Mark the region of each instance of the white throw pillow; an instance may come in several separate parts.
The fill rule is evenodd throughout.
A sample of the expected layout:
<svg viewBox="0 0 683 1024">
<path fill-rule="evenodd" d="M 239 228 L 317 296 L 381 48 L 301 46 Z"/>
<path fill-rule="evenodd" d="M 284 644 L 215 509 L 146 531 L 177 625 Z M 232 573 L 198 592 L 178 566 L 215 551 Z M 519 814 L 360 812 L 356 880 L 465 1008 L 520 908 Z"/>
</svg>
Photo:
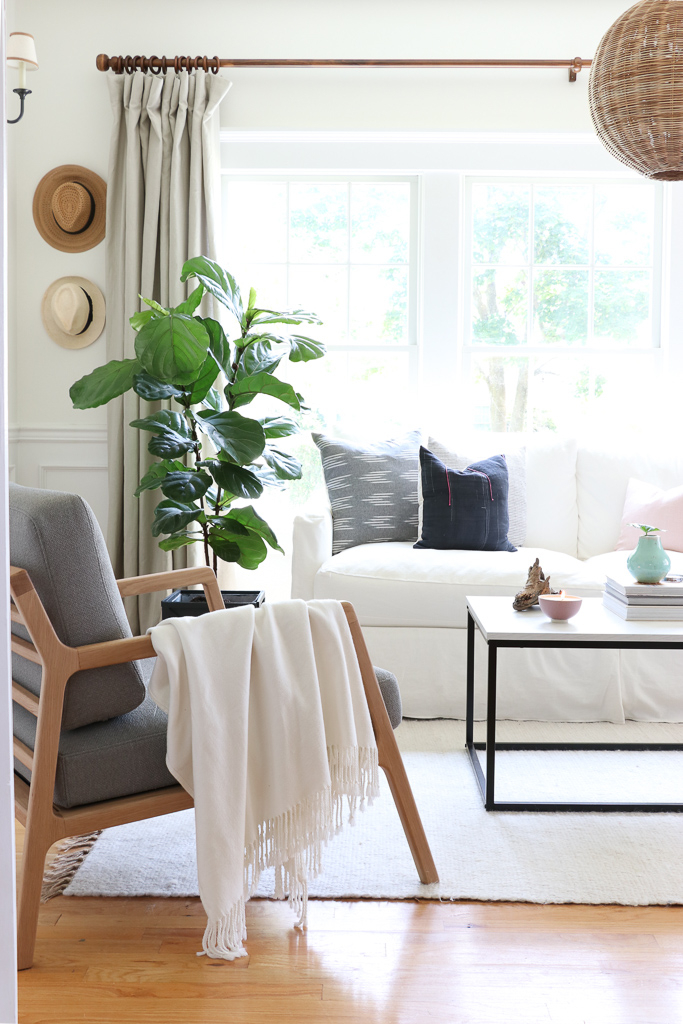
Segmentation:
<svg viewBox="0 0 683 1024">
<path fill-rule="evenodd" d="M 491 451 L 487 457 L 504 453 L 507 464 L 509 484 L 508 505 L 509 523 L 508 538 L 515 547 L 523 546 L 526 538 L 527 520 L 526 477 L 526 452 L 524 447 L 509 452 Z M 465 455 L 453 451 L 431 436 L 426 447 L 451 470 L 462 471 L 471 464 L 480 460 L 481 456 Z M 423 503 L 421 483 L 421 474 L 418 473 L 418 536 L 422 535 L 422 525 Z"/>
</svg>

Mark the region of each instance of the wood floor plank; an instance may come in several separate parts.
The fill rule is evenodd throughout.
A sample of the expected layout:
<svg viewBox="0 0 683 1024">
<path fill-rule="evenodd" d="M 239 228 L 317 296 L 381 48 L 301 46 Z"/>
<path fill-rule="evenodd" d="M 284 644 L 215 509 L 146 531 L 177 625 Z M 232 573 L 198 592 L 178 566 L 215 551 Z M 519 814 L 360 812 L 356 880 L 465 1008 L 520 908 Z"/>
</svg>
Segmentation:
<svg viewBox="0 0 683 1024">
<path fill-rule="evenodd" d="M 247 906 L 248 956 L 231 963 L 198 957 L 205 917 L 199 899 L 59 897 L 41 908 L 35 968 L 19 974 L 20 1024 L 227 1024 L 334 1024 L 540 1024 L 676 1024 L 683 1019 L 683 908 L 386 901 L 310 901 L 308 931 L 297 931 L 288 905 L 270 901 L 253 901 Z M 24 831 L 17 827 L 18 847 Z"/>
</svg>

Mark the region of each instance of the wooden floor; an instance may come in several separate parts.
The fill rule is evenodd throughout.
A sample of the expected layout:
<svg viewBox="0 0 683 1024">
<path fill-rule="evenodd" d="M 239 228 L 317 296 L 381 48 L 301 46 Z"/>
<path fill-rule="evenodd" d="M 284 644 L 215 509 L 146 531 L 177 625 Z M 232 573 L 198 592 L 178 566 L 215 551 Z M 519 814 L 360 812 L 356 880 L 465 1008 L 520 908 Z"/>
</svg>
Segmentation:
<svg viewBox="0 0 683 1024">
<path fill-rule="evenodd" d="M 20 1024 L 269 1024 L 274 1021 L 330 1024 L 419 1024 L 430 1021 L 465 1024 L 675 1024 L 683 1023 L 683 908 L 630 908 L 515 904 L 310 901 L 309 926 L 305 934 L 295 930 L 288 906 L 268 901 L 253 901 L 247 906 L 248 957 L 229 964 L 197 957 L 205 919 L 198 899 L 116 899 L 59 897 L 42 907 L 34 969 L 19 973 Z M 17 844 L 19 853 L 24 831 L 17 825 Z"/>
</svg>

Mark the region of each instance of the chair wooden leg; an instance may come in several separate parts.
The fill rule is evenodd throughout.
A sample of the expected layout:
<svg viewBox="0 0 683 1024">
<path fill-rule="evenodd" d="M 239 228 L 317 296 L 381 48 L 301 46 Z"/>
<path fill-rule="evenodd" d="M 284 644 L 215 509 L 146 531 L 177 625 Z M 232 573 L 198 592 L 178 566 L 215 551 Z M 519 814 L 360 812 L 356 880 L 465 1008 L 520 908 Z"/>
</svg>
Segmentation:
<svg viewBox="0 0 683 1024">
<path fill-rule="evenodd" d="M 24 847 L 22 859 L 18 904 L 17 954 L 18 970 L 25 970 L 32 966 L 37 931 L 45 858 L 51 842 L 33 826 L 28 822 L 24 840 Z"/>
<path fill-rule="evenodd" d="M 342 602 L 351 632 L 359 663 L 369 710 L 378 749 L 379 764 L 384 770 L 421 882 L 427 884 L 439 882 L 439 878 L 403 762 L 374 671 L 358 619 L 352 606 L 346 602 Z"/>
</svg>

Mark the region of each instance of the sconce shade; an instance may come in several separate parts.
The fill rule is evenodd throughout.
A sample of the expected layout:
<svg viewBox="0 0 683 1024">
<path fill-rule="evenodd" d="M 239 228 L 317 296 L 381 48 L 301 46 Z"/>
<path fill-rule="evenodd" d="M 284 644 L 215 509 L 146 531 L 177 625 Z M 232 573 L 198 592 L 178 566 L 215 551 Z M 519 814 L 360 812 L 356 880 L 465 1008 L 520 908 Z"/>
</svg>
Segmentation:
<svg viewBox="0 0 683 1024">
<path fill-rule="evenodd" d="M 683 0 L 641 0 L 616 20 L 600 41 L 591 66 L 589 85 L 589 104 L 594 127 L 600 139 L 612 156 L 650 179 L 669 181 L 683 180 Z"/>
<path fill-rule="evenodd" d="M 15 32 L 10 34 L 7 46 L 6 62 L 9 67 L 16 69 L 20 68 L 22 62 L 26 67 L 26 69 L 31 71 L 38 70 L 37 56 L 35 46 L 34 37 L 27 33 L 19 32 Z"/>
</svg>

